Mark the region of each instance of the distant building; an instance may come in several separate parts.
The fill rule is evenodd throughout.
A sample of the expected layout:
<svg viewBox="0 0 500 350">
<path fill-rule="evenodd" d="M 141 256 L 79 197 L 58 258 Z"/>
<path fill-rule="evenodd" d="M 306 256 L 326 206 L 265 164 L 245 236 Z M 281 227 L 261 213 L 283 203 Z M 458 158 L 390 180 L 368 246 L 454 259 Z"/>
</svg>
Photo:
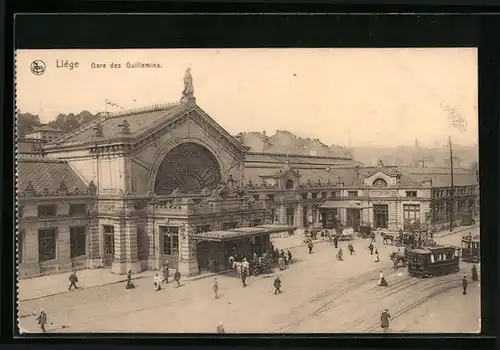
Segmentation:
<svg viewBox="0 0 500 350">
<path fill-rule="evenodd" d="M 39 127 L 35 127 L 33 131 L 25 135 L 24 136 L 25 139 L 30 139 L 41 140 L 45 142 L 50 142 L 61 136 L 62 136 L 63 132 L 61 130 L 51 127 L 47 125 L 44 125 Z"/>
</svg>

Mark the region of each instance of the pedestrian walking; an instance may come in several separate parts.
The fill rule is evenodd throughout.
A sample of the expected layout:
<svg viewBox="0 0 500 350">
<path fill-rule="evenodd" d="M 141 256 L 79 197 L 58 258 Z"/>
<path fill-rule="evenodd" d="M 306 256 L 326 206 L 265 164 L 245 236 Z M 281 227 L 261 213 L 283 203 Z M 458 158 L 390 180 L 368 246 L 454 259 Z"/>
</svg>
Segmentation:
<svg viewBox="0 0 500 350">
<path fill-rule="evenodd" d="M 241 275 L 242 286 L 244 287 L 248 286 L 246 284 L 246 275 L 247 274 L 243 273 Z"/>
<path fill-rule="evenodd" d="M 378 284 L 377 282 L 378 286 L 387 287 L 388 287 L 388 285 L 387 281 L 386 281 L 382 270 L 380 270 L 380 274 Z"/>
<path fill-rule="evenodd" d="M 177 284 L 176 288 L 180 287 L 180 281 L 181 275 L 177 268 L 176 271 L 174 275 L 174 280 L 175 280 Z"/>
<path fill-rule="evenodd" d="M 36 320 L 38 323 L 43 333 L 47 333 L 46 332 L 45 326 L 47 322 L 47 316 L 43 308 L 40 311 L 40 313 L 37 318 Z"/>
<path fill-rule="evenodd" d="M 343 261 L 343 253 L 342 248 L 339 248 L 338 252 L 336 256 L 337 260 L 339 261 Z"/>
<path fill-rule="evenodd" d="M 282 283 L 279 276 L 278 275 L 274 281 L 274 289 L 275 287 L 274 295 L 279 294 L 281 294 L 281 283 Z"/>
<path fill-rule="evenodd" d="M 333 240 L 334 246 L 337 250 L 338 246 L 338 238 L 335 234 L 335 236 Z"/>
<path fill-rule="evenodd" d="M 131 289 L 135 288 L 135 286 L 132 282 L 132 273 L 130 269 L 127 274 L 127 280 L 126 289 Z"/>
<path fill-rule="evenodd" d="M 353 255 L 354 251 L 353 245 L 350 243 L 348 245 L 348 249 L 350 253 L 350 255 Z"/>
<path fill-rule="evenodd" d="M 372 242 L 371 241 L 368 247 L 368 248 L 370 251 L 370 255 L 373 255 L 373 251 L 374 247 Z"/>
<path fill-rule="evenodd" d="M 214 278 L 213 287 L 214 295 L 215 299 L 218 299 L 219 296 L 218 295 L 219 285 L 218 287 L 218 282 L 217 278 Z"/>
<path fill-rule="evenodd" d="M 217 327 L 217 334 L 225 334 L 225 330 L 222 322 L 222 320 Z"/>
<path fill-rule="evenodd" d="M 288 263 L 288 264 L 292 264 L 293 263 L 292 256 L 291 252 L 288 250 L 287 249 Z"/>
<path fill-rule="evenodd" d="M 313 245 L 312 241 L 309 241 L 308 245 L 309 253 L 310 254 L 312 254 Z"/>
<path fill-rule="evenodd" d="M 388 311 L 388 309 L 385 309 L 381 314 L 380 321 L 381 319 L 381 327 L 383 331 L 383 332 L 387 332 L 389 327 L 389 321 L 391 317 L 391 316 Z"/>
<path fill-rule="evenodd" d="M 464 276 L 462 280 L 462 283 L 463 295 L 466 295 L 467 293 L 468 282 L 466 276 Z"/>
<path fill-rule="evenodd" d="M 169 272 L 169 265 L 168 261 L 166 261 L 162 269 L 163 280 L 161 281 L 168 284 Z"/>
<path fill-rule="evenodd" d="M 75 272 L 74 271 L 70 273 L 69 280 L 70 284 L 68 290 L 71 290 L 72 287 L 75 287 L 73 288 L 78 289 L 77 285 L 76 284 L 78 281 L 78 277 L 77 277 Z"/>
<path fill-rule="evenodd" d="M 379 258 L 379 254 L 377 248 L 375 251 L 374 262 L 378 262 L 380 261 Z"/>
<path fill-rule="evenodd" d="M 157 291 L 161 290 L 161 284 L 162 280 L 158 274 L 157 272 L 153 278 L 153 283 L 155 291 Z"/>
<path fill-rule="evenodd" d="M 475 263 L 472 268 L 472 281 L 478 281 L 478 274 L 477 269 Z"/>
</svg>

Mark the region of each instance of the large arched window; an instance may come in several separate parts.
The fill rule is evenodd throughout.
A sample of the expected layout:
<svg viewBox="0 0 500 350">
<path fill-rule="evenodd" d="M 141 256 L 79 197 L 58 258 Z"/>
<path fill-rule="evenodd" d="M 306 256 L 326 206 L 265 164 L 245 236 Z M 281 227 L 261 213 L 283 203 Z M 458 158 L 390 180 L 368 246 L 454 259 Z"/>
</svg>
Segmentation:
<svg viewBox="0 0 500 350">
<path fill-rule="evenodd" d="M 182 193 L 199 193 L 205 188 L 210 190 L 217 186 L 221 181 L 221 174 L 218 162 L 214 155 L 206 148 L 196 143 L 187 142 L 179 145 L 173 148 L 164 158 L 159 167 L 156 177 L 154 188 L 155 194 L 171 194 L 176 188 Z"/>
<path fill-rule="evenodd" d="M 294 184 L 293 180 L 290 179 L 286 181 L 285 186 L 286 189 L 292 189 L 294 188 Z"/>
<path fill-rule="evenodd" d="M 386 187 L 388 186 L 387 182 L 383 179 L 382 178 L 378 178 L 373 182 L 373 186 L 376 187 Z"/>
</svg>

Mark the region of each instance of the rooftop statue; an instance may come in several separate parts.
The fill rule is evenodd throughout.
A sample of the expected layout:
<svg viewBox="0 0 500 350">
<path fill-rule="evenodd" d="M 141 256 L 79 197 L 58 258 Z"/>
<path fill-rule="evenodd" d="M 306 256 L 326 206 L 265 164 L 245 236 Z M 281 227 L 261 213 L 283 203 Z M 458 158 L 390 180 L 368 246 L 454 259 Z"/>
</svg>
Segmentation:
<svg viewBox="0 0 500 350">
<path fill-rule="evenodd" d="M 187 68 L 187 69 L 184 75 L 184 89 L 182 93 L 182 97 L 181 101 L 184 102 L 193 102 L 195 101 L 194 94 L 194 88 L 193 81 L 190 68 Z"/>
</svg>

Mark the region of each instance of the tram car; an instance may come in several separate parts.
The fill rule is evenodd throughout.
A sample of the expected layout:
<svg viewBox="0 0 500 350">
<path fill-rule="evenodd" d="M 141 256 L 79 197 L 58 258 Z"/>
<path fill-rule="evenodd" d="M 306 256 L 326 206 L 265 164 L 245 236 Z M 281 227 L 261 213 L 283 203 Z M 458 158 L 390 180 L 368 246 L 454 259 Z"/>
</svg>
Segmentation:
<svg viewBox="0 0 500 350">
<path fill-rule="evenodd" d="M 435 246 L 433 247 L 423 247 L 412 249 L 407 249 L 405 253 L 408 259 L 408 271 L 410 276 L 422 278 L 449 274 L 459 272 L 459 248 L 452 246 Z"/>
<path fill-rule="evenodd" d="M 463 262 L 476 263 L 480 263 L 480 241 L 479 236 L 474 237 L 468 236 L 464 236 L 466 237 L 462 237 L 462 245 L 461 254 Z"/>
</svg>

